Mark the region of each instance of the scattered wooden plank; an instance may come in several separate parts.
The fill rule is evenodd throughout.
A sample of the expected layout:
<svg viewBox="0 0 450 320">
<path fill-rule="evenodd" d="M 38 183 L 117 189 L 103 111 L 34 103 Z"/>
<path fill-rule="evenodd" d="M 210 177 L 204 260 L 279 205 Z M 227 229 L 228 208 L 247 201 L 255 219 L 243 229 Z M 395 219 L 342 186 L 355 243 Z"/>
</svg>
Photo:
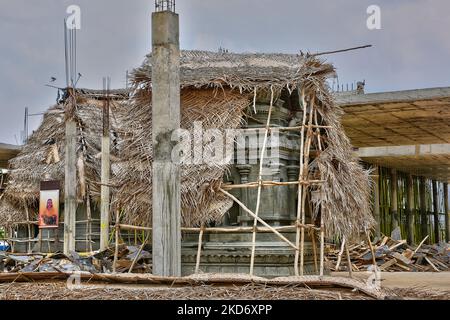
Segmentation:
<svg viewBox="0 0 450 320">
<path fill-rule="evenodd" d="M 410 265 L 412 261 L 406 257 L 401 254 L 397 252 L 394 252 L 389 255 L 391 256 L 400 262 L 401 262 L 406 265 Z"/>
<path fill-rule="evenodd" d="M 398 261 L 394 258 L 392 259 L 391 259 L 380 266 L 380 270 L 383 271 L 396 264 L 397 262 Z"/>
<path fill-rule="evenodd" d="M 440 272 L 440 270 L 433 264 L 429 258 L 425 256 L 424 259 L 425 257 L 425 259 L 432 267 L 436 272 Z"/>
<path fill-rule="evenodd" d="M 417 253 L 417 252 L 422 246 L 428 238 L 430 236 L 428 235 L 427 235 L 418 246 L 415 250 L 414 253 L 414 254 Z"/>
<path fill-rule="evenodd" d="M 390 247 L 389 246 L 389 250 L 393 251 L 395 249 L 407 243 L 407 241 L 406 240 L 402 240 L 400 241 L 396 244 Z"/>
</svg>

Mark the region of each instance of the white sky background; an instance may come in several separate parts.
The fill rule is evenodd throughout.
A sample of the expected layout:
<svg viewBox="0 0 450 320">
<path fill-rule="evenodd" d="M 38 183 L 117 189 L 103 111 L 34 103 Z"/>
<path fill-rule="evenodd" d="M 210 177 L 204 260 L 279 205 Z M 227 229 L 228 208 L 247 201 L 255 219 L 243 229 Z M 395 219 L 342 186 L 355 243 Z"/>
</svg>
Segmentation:
<svg viewBox="0 0 450 320">
<path fill-rule="evenodd" d="M 338 49 L 373 43 L 374 48 L 350 53 L 326 56 L 337 68 L 341 83 L 348 83 L 365 79 L 367 83 L 366 90 L 372 92 L 444 86 L 450 86 L 450 0 L 225 0 L 177 0 L 177 11 L 180 15 L 181 45 L 183 49 L 199 49 L 216 51 L 221 46 L 235 52 L 273 52 L 296 53 L 300 50 L 314 52 Z M 125 87 L 125 71 L 139 66 L 151 47 L 150 16 L 154 6 L 154 0 L 0 0 L 0 142 L 15 143 L 15 135 L 19 141 L 23 123 L 24 108 L 28 106 L 31 113 L 43 112 L 56 101 L 56 90 L 44 86 L 52 76 L 57 77 L 56 85 L 64 86 L 64 66 L 63 21 L 67 7 L 72 4 L 80 5 L 82 12 L 82 29 L 78 34 L 78 70 L 83 74 L 78 87 L 101 88 L 103 76 L 111 76 L 113 88 Z M 380 5 L 382 12 L 382 30 L 369 31 L 366 26 L 367 7 L 373 4 Z M 42 117 L 31 117 L 30 122 L 30 132 L 39 125 Z"/>
</svg>

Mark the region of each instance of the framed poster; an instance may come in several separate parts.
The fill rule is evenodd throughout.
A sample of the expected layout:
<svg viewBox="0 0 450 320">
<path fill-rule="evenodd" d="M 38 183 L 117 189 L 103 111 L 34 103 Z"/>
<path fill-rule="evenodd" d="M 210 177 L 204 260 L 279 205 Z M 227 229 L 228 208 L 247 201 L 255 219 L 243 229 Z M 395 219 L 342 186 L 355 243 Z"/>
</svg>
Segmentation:
<svg viewBox="0 0 450 320">
<path fill-rule="evenodd" d="M 59 181 L 42 181 L 40 191 L 39 214 L 39 228 L 43 229 L 50 228 L 58 228 L 59 220 L 59 209 L 60 185 Z"/>
</svg>

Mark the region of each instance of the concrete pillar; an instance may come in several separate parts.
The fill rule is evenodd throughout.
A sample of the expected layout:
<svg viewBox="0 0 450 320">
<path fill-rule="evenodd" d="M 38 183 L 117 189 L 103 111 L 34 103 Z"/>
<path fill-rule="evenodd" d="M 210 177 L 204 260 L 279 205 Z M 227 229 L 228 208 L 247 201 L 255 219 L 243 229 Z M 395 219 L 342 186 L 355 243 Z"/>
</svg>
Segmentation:
<svg viewBox="0 0 450 320">
<path fill-rule="evenodd" d="M 391 212 L 392 226 L 392 230 L 395 230 L 398 226 L 399 228 L 398 206 L 397 192 L 398 188 L 397 176 L 397 172 L 394 168 L 391 171 Z"/>
<path fill-rule="evenodd" d="M 153 274 L 161 276 L 181 276 L 181 246 L 180 217 L 181 213 L 180 200 L 180 169 L 179 164 L 172 160 L 172 152 L 173 148 L 172 135 L 174 131 L 180 128 L 180 71 L 179 28 L 179 18 L 176 13 L 168 11 L 152 13 L 152 37 L 153 41 L 152 54 L 152 108 L 153 178 L 153 195 L 152 199 L 153 217 L 153 244 L 152 248 L 153 260 Z"/>
<path fill-rule="evenodd" d="M 380 195 L 379 193 L 380 189 L 379 185 L 380 177 L 380 170 L 378 166 L 375 168 L 374 175 L 375 173 L 374 182 L 374 206 L 373 210 L 374 218 L 376 222 L 375 231 L 375 236 L 378 238 L 382 237 L 381 236 L 381 228 L 380 207 Z"/>
<path fill-rule="evenodd" d="M 420 177 L 419 185 L 420 205 L 420 212 L 421 220 L 420 218 L 421 228 L 421 238 L 424 239 L 428 234 L 428 218 L 426 204 L 426 181 L 425 177 Z M 430 243 L 430 239 L 428 239 L 426 243 Z"/>
<path fill-rule="evenodd" d="M 449 212 L 450 203 L 448 189 L 448 183 L 444 183 L 444 197 L 445 217 L 445 226 L 446 242 L 450 242 L 450 210 Z"/>
<path fill-rule="evenodd" d="M 432 184 L 433 194 L 433 205 L 434 225 L 434 238 L 435 243 L 439 243 L 440 242 L 440 238 L 439 217 L 439 211 L 438 186 L 438 182 L 433 180 Z"/>
<path fill-rule="evenodd" d="M 65 184 L 64 207 L 64 254 L 70 254 L 71 251 L 75 251 L 75 240 L 76 218 L 77 203 L 76 194 L 77 185 L 76 172 L 76 122 L 72 119 L 66 119 L 65 136 Z"/>
<path fill-rule="evenodd" d="M 110 213 L 110 190 L 109 185 L 110 181 L 110 135 L 109 112 L 109 97 L 107 96 L 103 106 L 103 130 L 101 148 L 101 193 L 100 238 L 100 250 L 104 250 L 108 248 L 109 237 Z M 110 78 L 104 79 L 104 87 L 107 91 L 106 95 L 108 95 Z"/>
<path fill-rule="evenodd" d="M 415 226 L 414 209 L 415 211 L 414 204 L 414 182 L 413 177 L 410 173 L 408 176 L 407 183 L 407 224 L 408 222 L 407 229 L 407 239 L 409 244 L 415 244 Z"/>
</svg>

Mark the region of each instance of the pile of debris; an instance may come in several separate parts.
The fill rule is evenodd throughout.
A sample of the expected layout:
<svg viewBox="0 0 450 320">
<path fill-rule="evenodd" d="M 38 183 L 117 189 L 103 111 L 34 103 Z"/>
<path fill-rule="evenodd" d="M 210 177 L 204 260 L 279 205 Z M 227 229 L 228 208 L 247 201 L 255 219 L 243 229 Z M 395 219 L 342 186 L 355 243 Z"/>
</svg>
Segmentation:
<svg viewBox="0 0 450 320">
<path fill-rule="evenodd" d="M 106 250 L 83 254 L 72 252 L 69 256 L 61 253 L 47 254 L 36 253 L 30 254 L 17 254 L 5 252 L 0 252 L 0 272 L 18 273 L 41 272 L 66 272 L 83 271 L 93 273 L 111 273 L 114 269 L 114 256 L 115 250 L 110 248 Z M 119 247 L 116 264 L 116 272 L 120 273 L 129 272 L 131 268 L 133 273 L 147 273 L 151 272 L 151 255 L 148 251 L 141 247 L 121 245 Z"/>
<path fill-rule="evenodd" d="M 377 266 L 381 271 L 388 272 L 433 272 L 450 271 L 450 243 L 445 243 L 430 245 L 424 244 L 427 238 L 417 246 L 408 245 L 406 240 L 402 240 L 398 241 L 386 236 L 372 244 L 373 249 Z M 372 250 L 367 242 L 362 242 L 358 244 L 348 246 L 352 267 L 352 271 L 365 271 L 373 269 L 373 261 Z M 327 258 L 331 271 L 348 271 L 348 265 L 345 251 L 338 247 L 330 248 Z"/>
</svg>

